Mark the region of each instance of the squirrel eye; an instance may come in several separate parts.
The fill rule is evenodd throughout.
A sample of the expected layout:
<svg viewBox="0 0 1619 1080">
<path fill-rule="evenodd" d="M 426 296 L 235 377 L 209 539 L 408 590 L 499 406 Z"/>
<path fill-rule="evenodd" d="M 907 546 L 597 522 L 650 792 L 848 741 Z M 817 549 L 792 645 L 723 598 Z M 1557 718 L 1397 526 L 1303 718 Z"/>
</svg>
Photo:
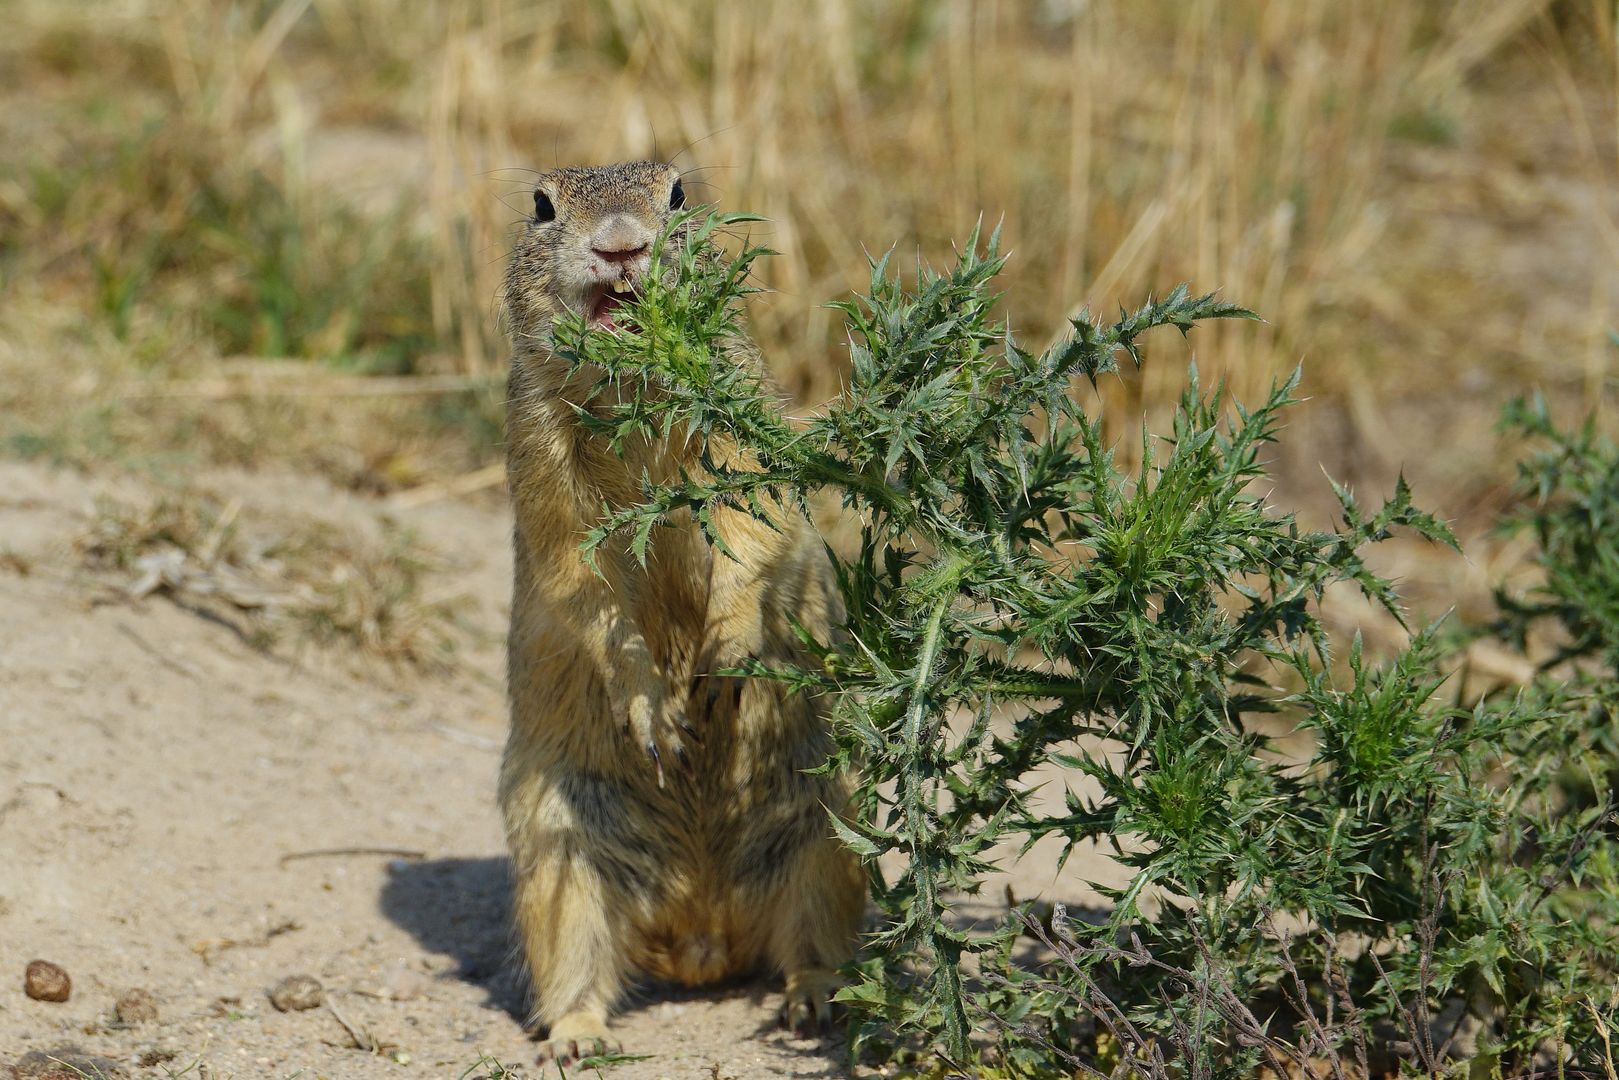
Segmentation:
<svg viewBox="0 0 1619 1080">
<path fill-rule="evenodd" d="M 671 191 L 669 207 L 672 211 L 682 208 L 685 202 L 683 187 L 681 181 L 677 179 L 674 184 Z"/>
<path fill-rule="evenodd" d="M 535 221 L 542 223 L 552 221 L 555 217 L 555 208 L 550 198 L 542 191 L 536 190 L 534 194 L 535 212 Z"/>
</svg>

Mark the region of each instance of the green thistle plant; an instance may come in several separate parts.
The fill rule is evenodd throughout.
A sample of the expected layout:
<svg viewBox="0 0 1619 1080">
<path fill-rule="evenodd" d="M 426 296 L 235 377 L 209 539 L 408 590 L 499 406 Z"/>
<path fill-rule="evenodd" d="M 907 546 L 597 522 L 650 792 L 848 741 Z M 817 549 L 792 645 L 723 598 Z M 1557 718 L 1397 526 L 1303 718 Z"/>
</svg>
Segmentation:
<svg viewBox="0 0 1619 1080">
<path fill-rule="evenodd" d="M 1125 472 L 1072 388 L 1142 362 L 1150 331 L 1254 314 L 1183 286 L 1107 324 L 1082 311 L 1066 340 L 1041 354 L 1023 350 L 994 313 L 999 236 L 974 233 L 947 273 L 920 267 L 908 289 L 876 261 L 867 295 L 837 304 L 848 325 L 852 367 L 845 393 L 818 416 L 792 424 L 758 370 L 732 361 L 756 246 L 726 258 L 711 246 L 718 231 L 751 218 L 681 215 L 654 250 L 654 271 L 621 319 L 634 333 L 602 334 L 571 318 L 556 327 L 558 355 L 600 377 L 583 419 L 603 439 L 728 437 L 752 453 L 755 468 L 727 469 L 703 453 L 703 473 L 646 489 L 641 505 L 610 508 L 585 548 L 623 532 L 641 557 L 673 513 L 689 510 L 723 552 L 709 509 L 723 503 L 768 520 L 772 507 L 834 492 L 860 528 L 857 552 L 831 556 L 847 614 L 840 640 L 810 643 L 823 663 L 817 670 L 745 670 L 833 695 L 839 751 L 828 764 L 858 777 L 852 824 L 832 823 L 868 864 L 880 920 L 841 999 L 853 1008 L 852 1054 L 869 1045 L 932 1047 L 964 1063 L 991 1038 L 1004 1068 L 1016 1073 L 1096 1067 L 1102 1030 L 1140 1075 L 1249 1076 L 1260 1062 L 1313 1075 L 1321 1058 L 1372 1069 L 1389 1024 L 1405 1030 L 1413 1067 L 1437 1072 L 1446 1054 L 1431 1017 L 1458 1000 L 1483 1017 L 1482 1053 L 1525 1067 L 1553 1039 L 1587 1057 L 1613 1005 L 1600 995 L 1616 956 L 1613 831 L 1561 817 L 1550 801 L 1488 778 L 1528 765 L 1567 714 L 1532 694 L 1468 706 L 1441 700 L 1443 645 L 1431 627 L 1383 667 L 1368 666 L 1357 638 L 1344 666 L 1331 651 L 1316 610 L 1329 586 L 1349 584 L 1401 616 L 1393 586 L 1368 568 L 1361 552 L 1400 529 L 1455 546 L 1445 523 L 1415 508 L 1403 479 L 1381 509 L 1366 511 L 1341 487 L 1341 527 L 1309 532 L 1256 491 L 1300 375 L 1296 372 L 1252 410 L 1200 385 L 1194 367 L 1168 434 L 1142 434 L 1141 466 Z M 1096 924 L 1018 906 L 991 928 L 967 923 L 956 909 L 1005 858 L 1054 836 L 1067 856 L 1081 843 L 1106 844 L 1132 875 Z M 1087 777 L 1098 793 L 1043 810 L 1032 796 L 1037 775 Z M 1311 737 L 1306 759 L 1274 753 L 1255 721 L 1279 713 Z M 1601 914 L 1578 925 L 1541 916 L 1578 895 Z M 1032 963 L 1015 946 L 1030 933 L 1046 947 Z M 1270 1001 L 1289 1020 L 1260 1022 Z"/>
</svg>

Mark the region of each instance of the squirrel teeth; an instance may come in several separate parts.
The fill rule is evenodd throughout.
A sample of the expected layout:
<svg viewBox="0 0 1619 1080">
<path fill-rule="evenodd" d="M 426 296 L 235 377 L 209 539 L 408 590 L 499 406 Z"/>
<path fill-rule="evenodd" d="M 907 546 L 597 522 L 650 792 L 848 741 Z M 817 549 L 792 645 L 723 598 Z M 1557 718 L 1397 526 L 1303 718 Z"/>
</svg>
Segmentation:
<svg viewBox="0 0 1619 1080">
<path fill-rule="evenodd" d="M 612 292 L 620 294 L 631 292 L 631 286 L 628 278 L 621 278 L 611 283 Z"/>
</svg>

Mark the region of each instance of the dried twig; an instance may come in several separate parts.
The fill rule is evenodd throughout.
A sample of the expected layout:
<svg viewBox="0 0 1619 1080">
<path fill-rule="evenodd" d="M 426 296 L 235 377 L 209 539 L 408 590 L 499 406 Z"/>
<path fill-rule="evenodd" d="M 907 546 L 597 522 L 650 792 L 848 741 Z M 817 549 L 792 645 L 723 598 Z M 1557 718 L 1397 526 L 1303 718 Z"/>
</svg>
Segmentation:
<svg viewBox="0 0 1619 1080">
<path fill-rule="evenodd" d="M 303 929 L 303 924 L 295 919 L 287 919 L 267 929 L 264 933 L 248 939 L 213 939 L 192 943 L 191 948 L 206 965 L 211 965 L 213 959 L 223 952 L 236 948 L 258 948 L 266 946 L 271 940 L 284 934 Z"/>
<path fill-rule="evenodd" d="M 1601 1011 L 1594 1000 L 1588 999 L 1586 1004 L 1592 1015 L 1594 1023 L 1603 1046 L 1603 1065 L 1606 1072 L 1607 1080 L 1619 1080 L 1619 1069 L 1616 1069 L 1615 1059 L 1609 1027 Z M 1610 1012 L 1619 1000 L 1619 989 L 1616 989 L 1610 1001 Z"/>
<path fill-rule="evenodd" d="M 381 1053 L 381 1046 L 368 1032 L 349 1021 L 338 1008 L 331 995 L 327 995 L 324 1002 L 327 1008 L 348 1033 L 355 1048 L 368 1053 Z"/>
<path fill-rule="evenodd" d="M 203 676 L 194 668 L 164 653 L 124 622 L 120 621 L 114 623 L 115 628 L 163 666 L 177 673 L 194 680 L 200 680 Z"/>
<path fill-rule="evenodd" d="M 442 724 L 434 723 L 428 726 L 435 732 L 454 742 L 480 749 L 498 751 L 506 744 L 501 740 L 463 731 Z"/>
<path fill-rule="evenodd" d="M 389 500 L 395 509 L 412 509 L 441 499 L 462 496 L 499 485 L 506 479 L 506 466 L 502 461 L 447 480 L 426 484 L 397 493 Z"/>
<path fill-rule="evenodd" d="M 447 394 L 487 388 L 496 385 L 492 379 L 480 376 L 436 375 L 400 376 L 318 376 L 308 367 L 298 381 L 265 378 L 264 373 L 208 378 L 166 380 L 133 384 L 119 389 L 117 396 L 126 400 L 187 398 L 211 400 L 269 397 L 283 398 L 292 397 L 336 398 Z"/>
<path fill-rule="evenodd" d="M 278 861 L 283 867 L 290 862 L 305 859 L 359 855 L 386 856 L 422 860 L 427 856 L 424 851 L 409 849 L 382 847 L 345 847 L 343 848 L 315 849 L 288 853 L 281 856 Z"/>
</svg>

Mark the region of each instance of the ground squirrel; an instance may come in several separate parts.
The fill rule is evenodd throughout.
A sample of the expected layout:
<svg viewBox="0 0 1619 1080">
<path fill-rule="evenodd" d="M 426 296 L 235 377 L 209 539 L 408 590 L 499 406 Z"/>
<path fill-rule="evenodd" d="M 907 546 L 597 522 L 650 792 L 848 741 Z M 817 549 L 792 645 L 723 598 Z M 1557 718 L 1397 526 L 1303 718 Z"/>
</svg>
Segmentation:
<svg viewBox="0 0 1619 1080">
<path fill-rule="evenodd" d="M 620 332 L 613 314 L 648 268 L 652 241 L 685 199 L 678 171 L 667 164 L 645 162 L 597 168 L 563 168 L 538 177 L 534 216 L 522 225 L 504 287 L 504 307 L 513 343 L 508 410 L 508 474 L 515 515 L 515 579 L 509 646 L 510 735 L 501 768 L 500 799 L 514 866 L 514 913 L 535 996 L 534 1021 L 549 1029 L 546 1053 L 565 1060 L 607 1044 L 607 1014 L 634 972 L 687 984 L 709 983 L 770 967 L 786 973 L 782 1021 L 798 1031 L 826 1023 L 834 970 L 851 956 L 865 895 L 857 860 L 833 838 L 828 815 L 843 808 L 849 795 L 843 777 L 808 774 L 832 749 L 825 703 L 772 682 L 715 676 L 751 656 L 768 663 L 807 662 L 790 620 L 825 638 L 838 609 L 823 548 L 808 522 L 794 512 L 772 528 L 741 512 L 715 508 L 718 529 L 736 559 L 712 550 L 694 522 L 656 530 L 644 569 L 622 545 L 598 550 L 598 572 L 585 563 L 578 545 L 608 505 L 638 503 L 644 476 L 664 481 L 696 466 L 696 448 L 651 440 L 616 453 L 581 427 L 574 408 L 587 400 L 594 377 L 570 374 L 549 348 L 553 318 L 565 309 L 582 313 L 603 332 Z M 735 447 L 712 443 L 717 461 L 741 461 Z M 738 340 L 734 360 L 757 363 L 751 344 Z"/>
</svg>

